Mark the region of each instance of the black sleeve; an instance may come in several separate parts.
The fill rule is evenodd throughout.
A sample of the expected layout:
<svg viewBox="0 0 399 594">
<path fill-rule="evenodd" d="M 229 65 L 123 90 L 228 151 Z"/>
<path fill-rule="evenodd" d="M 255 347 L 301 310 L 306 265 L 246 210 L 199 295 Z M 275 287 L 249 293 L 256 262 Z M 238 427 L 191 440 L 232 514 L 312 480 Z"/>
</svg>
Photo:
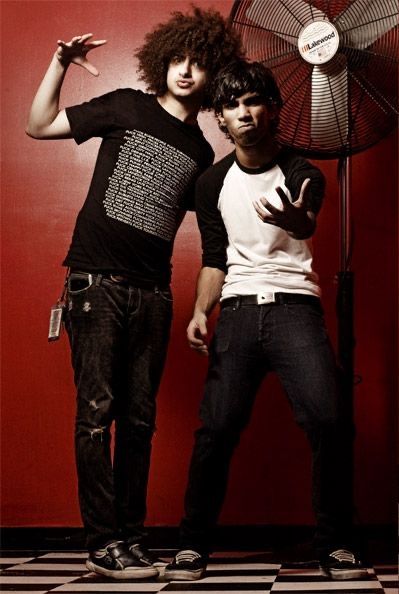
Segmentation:
<svg viewBox="0 0 399 594">
<path fill-rule="evenodd" d="M 182 210 L 189 211 L 193 211 L 196 209 L 195 202 L 195 179 L 190 185 L 186 192 L 185 192 L 184 196 L 179 205 L 179 206 Z"/>
<path fill-rule="evenodd" d="M 202 174 L 212 165 L 214 157 L 214 152 L 210 145 L 205 141 L 202 161 L 200 164 L 200 171 L 197 177 L 193 181 L 188 188 L 181 203 L 180 208 L 187 211 L 196 211 L 196 181 L 201 174 Z"/>
<path fill-rule="evenodd" d="M 217 268 L 227 273 L 227 268 L 226 264 L 227 260 L 226 250 L 228 242 L 227 233 L 223 222 L 222 217 L 217 205 L 221 184 L 208 173 L 214 168 L 211 168 L 205 175 L 201 176 L 197 182 L 196 187 L 195 199 L 197 219 L 201 235 L 202 245 L 202 267 L 208 267 Z"/>
<path fill-rule="evenodd" d="M 180 206 L 181 209 L 187 211 L 195 211 L 195 196 L 194 191 L 190 190 L 192 191 L 186 193 L 182 202 Z"/>
<path fill-rule="evenodd" d="M 321 171 L 315 166 L 302 157 L 298 156 L 294 156 L 283 165 L 283 169 L 286 168 L 285 174 L 286 176 L 286 186 L 289 189 L 294 202 L 299 196 L 301 185 L 306 178 L 310 178 L 309 199 L 309 209 L 316 214 L 320 211 L 324 197 L 325 187 L 325 178 Z"/>
<path fill-rule="evenodd" d="M 100 96 L 82 104 L 66 108 L 66 114 L 71 127 L 72 135 L 78 145 L 93 137 L 103 137 L 115 124 L 115 105 L 117 98 L 117 90 L 113 92 Z"/>
</svg>

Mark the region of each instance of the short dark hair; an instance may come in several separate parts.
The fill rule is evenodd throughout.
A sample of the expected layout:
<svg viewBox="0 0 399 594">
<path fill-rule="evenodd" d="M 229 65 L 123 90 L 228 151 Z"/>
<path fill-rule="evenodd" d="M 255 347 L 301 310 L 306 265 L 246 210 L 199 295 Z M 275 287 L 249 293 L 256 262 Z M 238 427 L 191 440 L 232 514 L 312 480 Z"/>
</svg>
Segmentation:
<svg viewBox="0 0 399 594">
<path fill-rule="evenodd" d="M 259 62 L 251 62 L 241 59 L 232 62 L 220 71 L 215 78 L 212 89 L 213 101 L 213 107 L 216 115 L 222 115 L 223 106 L 228 104 L 232 99 L 235 99 L 247 93 L 257 93 L 264 101 L 266 105 L 274 105 L 281 109 L 283 103 L 279 88 L 271 70 Z M 277 116 L 274 121 L 274 127 L 273 134 L 277 131 L 279 120 Z M 230 138 L 226 127 L 219 124 L 220 129 Z"/>
<path fill-rule="evenodd" d="M 210 109 L 212 105 L 210 86 L 218 71 L 233 60 L 242 57 L 243 53 L 240 38 L 237 32 L 233 31 L 228 21 L 223 18 L 221 14 L 212 9 L 202 10 L 194 6 L 192 14 L 184 14 L 180 12 L 173 12 L 170 20 L 157 26 L 146 35 L 144 44 L 136 50 L 135 55 L 138 59 L 139 63 L 140 80 L 145 82 L 148 90 L 153 92 L 158 96 L 164 95 L 167 91 L 167 73 L 171 60 L 177 56 L 188 56 L 206 69 L 208 77 L 202 108 Z"/>
</svg>

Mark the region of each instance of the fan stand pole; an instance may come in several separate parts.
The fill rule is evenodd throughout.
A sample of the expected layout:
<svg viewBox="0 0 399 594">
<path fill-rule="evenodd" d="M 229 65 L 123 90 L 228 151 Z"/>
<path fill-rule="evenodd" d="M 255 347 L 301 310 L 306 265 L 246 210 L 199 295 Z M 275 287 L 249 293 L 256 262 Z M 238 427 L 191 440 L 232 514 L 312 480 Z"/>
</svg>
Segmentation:
<svg viewBox="0 0 399 594">
<path fill-rule="evenodd" d="M 340 270 L 337 275 L 338 285 L 336 308 L 337 313 L 338 355 L 338 363 L 342 376 L 344 395 L 344 404 L 348 418 L 353 419 L 353 397 L 354 375 L 354 351 L 355 347 L 353 305 L 354 275 L 350 267 L 352 237 L 351 239 L 350 184 L 351 169 L 350 157 L 346 156 L 341 159 L 338 166 L 339 185 L 340 223 Z"/>
</svg>

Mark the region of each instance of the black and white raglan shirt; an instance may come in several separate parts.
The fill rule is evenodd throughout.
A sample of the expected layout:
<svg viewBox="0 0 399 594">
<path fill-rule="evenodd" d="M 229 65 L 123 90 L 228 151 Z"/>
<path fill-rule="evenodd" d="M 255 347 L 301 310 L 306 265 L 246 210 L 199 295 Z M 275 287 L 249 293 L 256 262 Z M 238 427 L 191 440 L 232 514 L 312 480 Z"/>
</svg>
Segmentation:
<svg viewBox="0 0 399 594">
<path fill-rule="evenodd" d="M 90 272 L 124 274 L 138 286 L 168 286 L 172 269 L 170 263 L 174 240 L 183 210 L 194 210 L 194 187 L 197 177 L 212 163 L 214 154 L 199 127 L 187 124 L 174 117 L 161 107 L 154 95 L 131 89 L 119 89 L 83 104 L 67 108 L 66 113 L 74 139 L 79 144 L 93 137 L 103 137 L 87 198 L 78 216 L 71 244 L 64 265 L 74 269 Z"/>
<path fill-rule="evenodd" d="M 265 196 L 270 203 L 278 208 L 282 207 L 281 200 L 276 191 L 276 187 L 281 187 L 292 202 L 297 199 L 304 179 L 310 178 L 309 207 L 316 215 L 320 209 L 324 192 L 325 182 L 320 170 L 289 149 L 281 149 L 276 158 L 260 169 L 247 169 L 239 163 L 234 152 L 228 155 L 201 175 L 196 185 L 196 210 L 202 241 L 204 267 L 215 267 L 227 273 L 222 291 L 221 299 L 242 295 L 268 295 L 278 292 L 298 293 L 319 296 L 318 275 L 312 270 L 312 241 L 294 239 L 282 228 L 263 222 L 258 216 L 252 203 Z"/>
</svg>

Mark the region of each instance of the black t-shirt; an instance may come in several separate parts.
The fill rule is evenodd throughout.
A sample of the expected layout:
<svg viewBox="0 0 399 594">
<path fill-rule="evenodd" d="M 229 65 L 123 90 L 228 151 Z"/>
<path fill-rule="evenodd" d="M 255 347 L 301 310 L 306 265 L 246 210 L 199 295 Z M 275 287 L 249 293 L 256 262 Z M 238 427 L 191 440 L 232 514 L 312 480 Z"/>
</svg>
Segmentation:
<svg viewBox="0 0 399 594">
<path fill-rule="evenodd" d="M 170 280 L 170 261 L 175 235 L 184 210 L 194 209 L 194 185 L 198 175 L 212 163 L 214 154 L 198 126 L 188 125 L 171 115 L 160 106 L 155 96 L 131 89 L 120 89 L 79 105 L 67 108 L 66 112 L 74 139 L 79 144 L 92 137 L 103 137 L 94 172 L 86 200 L 78 216 L 71 245 L 63 265 L 76 269 L 93 272 L 124 274 L 139 286 L 166 285 Z"/>
</svg>

